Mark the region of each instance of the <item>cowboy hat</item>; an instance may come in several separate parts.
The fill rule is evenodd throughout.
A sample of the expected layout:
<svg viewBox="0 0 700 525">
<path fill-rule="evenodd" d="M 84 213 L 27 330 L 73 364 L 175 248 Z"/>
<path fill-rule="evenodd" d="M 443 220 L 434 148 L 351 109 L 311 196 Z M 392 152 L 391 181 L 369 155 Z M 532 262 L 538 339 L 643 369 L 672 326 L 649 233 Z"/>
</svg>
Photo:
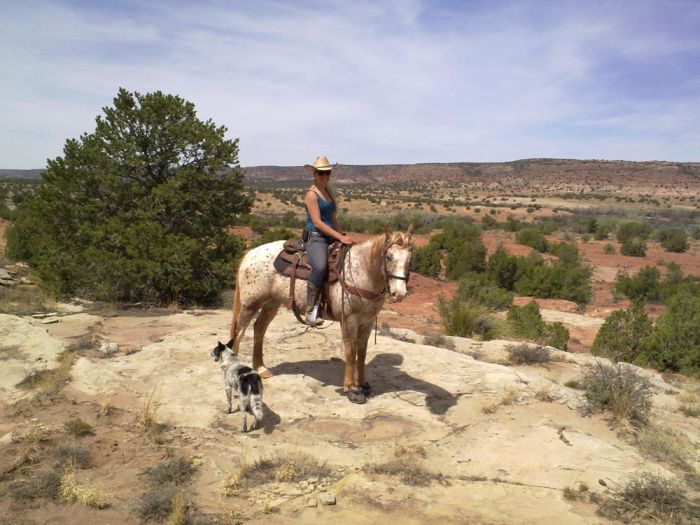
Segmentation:
<svg viewBox="0 0 700 525">
<path fill-rule="evenodd" d="M 312 165 L 308 164 L 304 165 L 304 168 L 310 171 L 331 171 L 335 165 L 331 165 L 326 156 L 318 156 Z"/>
</svg>

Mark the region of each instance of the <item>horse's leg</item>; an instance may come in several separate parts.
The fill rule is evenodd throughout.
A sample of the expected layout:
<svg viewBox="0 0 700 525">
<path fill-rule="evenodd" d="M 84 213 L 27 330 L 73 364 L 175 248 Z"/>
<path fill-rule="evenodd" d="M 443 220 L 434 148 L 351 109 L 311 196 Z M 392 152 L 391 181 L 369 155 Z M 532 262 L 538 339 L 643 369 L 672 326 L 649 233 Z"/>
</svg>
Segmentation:
<svg viewBox="0 0 700 525">
<path fill-rule="evenodd" d="M 231 334 L 231 338 L 233 341 L 233 346 L 232 351 L 235 355 L 239 355 L 239 347 L 244 334 L 250 322 L 254 316 L 257 310 L 252 308 L 241 307 L 237 315 L 237 319 L 235 316 L 232 325 Z"/>
<path fill-rule="evenodd" d="M 357 360 L 357 341 L 358 329 L 356 321 L 346 321 L 345 325 L 342 330 L 346 364 L 345 369 L 343 385 L 343 389 L 351 402 L 358 403 L 366 403 L 366 397 L 361 390 L 357 388 L 355 368 Z"/>
<path fill-rule="evenodd" d="M 365 364 L 368 341 L 371 331 L 373 327 L 372 324 L 366 324 L 359 327 L 356 341 L 357 349 L 357 354 L 355 366 L 355 382 L 358 387 L 362 389 L 363 393 L 368 397 L 371 395 L 371 389 L 365 378 Z"/>
<path fill-rule="evenodd" d="M 272 377 L 272 372 L 267 369 L 263 362 L 263 344 L 264 336 L 269 325 L 276 315 L 280 305 L 274 301 L 263 306 L 254 324 L 254 337 L 253 360 L 253 369 L 259 374 L 261 378 L 266 379 Z"/>
</svg>

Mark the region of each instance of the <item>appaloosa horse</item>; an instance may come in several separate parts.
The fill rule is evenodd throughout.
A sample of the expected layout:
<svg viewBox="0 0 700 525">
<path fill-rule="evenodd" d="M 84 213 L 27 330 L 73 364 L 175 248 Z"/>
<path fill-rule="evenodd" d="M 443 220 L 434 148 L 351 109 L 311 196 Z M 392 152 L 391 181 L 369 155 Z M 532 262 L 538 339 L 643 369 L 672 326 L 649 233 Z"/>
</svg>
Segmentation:
<svg viewBox="0 0 700 525">
<path fill-rule="evenodd" d="M 396 300 L 402 300 L 407 294 L 406 284 L 408 280 L 412 252 L 410 227 L 408 232 L 388 232 L 351 247 L 346 254 L 339 280 L 328 287 L 328 295 L 333 313 L 340 322 L 346 362 L 343 388 L 350 401 L 363 404 L 372 391 L 365 377 L 365 362 L 368 339 L 377 316 L 383 305 L 386 292 Z M 245 255 L 238 269 L 231 333 L 234 354 L 238 354 L 240 342 L 250 321 L 258 314 L 254 327 L 253 367 L 264 379 L 273 375 L 263 364 L 263 337 L 270 323 L 277 313 L 280 306 L 288 300 L 290 284 L 289 278 L 277 272 L 273 266 L 273 262 L 282 249 L 284 241 L 277 241 L 254 248 Z M 306 282 L 297 280 L 295 284 L 295 300 L 298 310 L 305 311 Z"/>
</svg>

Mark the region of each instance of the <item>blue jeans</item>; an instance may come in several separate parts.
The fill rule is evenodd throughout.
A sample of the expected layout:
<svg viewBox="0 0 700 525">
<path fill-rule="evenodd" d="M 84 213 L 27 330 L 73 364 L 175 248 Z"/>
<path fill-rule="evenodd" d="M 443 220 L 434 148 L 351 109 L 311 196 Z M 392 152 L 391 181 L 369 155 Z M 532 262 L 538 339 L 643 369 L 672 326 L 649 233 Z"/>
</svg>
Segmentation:
<svg viewBox="0 0 700 525">
<path fill-rule="evenodd" d="M 306 244 L 306 248 L 312 269 L 309 280 L 309 282 L 315 285 L 320 291 L 325 279 L 328 267 L 327 252 L 328 246 L 332 243 L 332 239 L 321 235 L 311 235 L 308 242 Z"/>
</svg>

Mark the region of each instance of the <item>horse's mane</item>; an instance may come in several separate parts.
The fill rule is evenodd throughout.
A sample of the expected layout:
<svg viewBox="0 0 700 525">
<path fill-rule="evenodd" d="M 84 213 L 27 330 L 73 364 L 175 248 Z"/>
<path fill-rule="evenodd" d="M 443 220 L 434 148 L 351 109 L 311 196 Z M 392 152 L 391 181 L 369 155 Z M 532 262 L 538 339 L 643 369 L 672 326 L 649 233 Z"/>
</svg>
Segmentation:
<svg viewBox="0 0 700 525">
<path fill-rule="evenodd" d="M 386 232 L 388 233 L 378 235 L 371 238 L 368 242 L 371 243 L 370 258 L 375 259 L 383 256 L 385 248 L 393 245 L 404 246 L 408 246 L 410 243 L 410 235 L 403 232 Z"/>
</svg>

